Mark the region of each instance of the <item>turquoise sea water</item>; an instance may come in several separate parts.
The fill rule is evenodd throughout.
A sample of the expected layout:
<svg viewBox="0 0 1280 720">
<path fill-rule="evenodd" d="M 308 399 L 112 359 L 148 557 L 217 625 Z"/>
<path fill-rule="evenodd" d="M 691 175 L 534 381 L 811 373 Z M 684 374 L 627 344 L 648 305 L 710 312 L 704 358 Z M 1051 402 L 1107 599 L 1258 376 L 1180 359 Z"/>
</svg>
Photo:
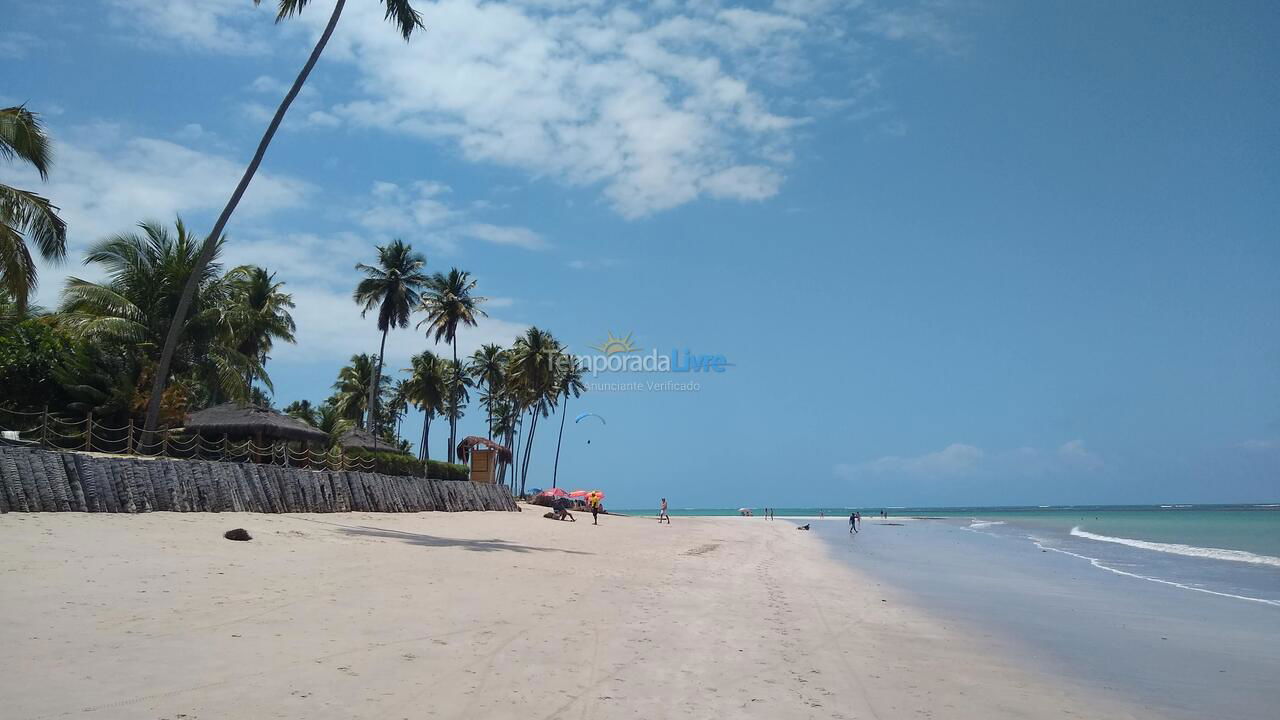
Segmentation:
<svg viewBox="0 0 1280 720">
<path fill-rule="evenodd" d="M 998 507 L 896 508 L 804 507 L 775 509 L 776 517 L 817 517 L 822 512 L 828 517 L 845 517 L 856 509 L 869 519 L 884 510 L 892 517 L 923 517 L 969 519 L 1015 523 L 1026 528 L 1069 533 L 1074 528 L 1101 536 L 1168 544 L 1181 544 L 1193 547 L 1238 550 L 1265 556 L 1280 557 L 1280 503 L 1271 504 L 1206 505 L 1091 506 L 1034 507 L 1020 506 Z M 669 511 L 672 516 L 737 516 L 737 508 L 682 508 Z M 631 509 L 618 512 L 637 515 L 656 514 L 655 509 Z M 752 508 L 759 517 L 763 508 Z"/>
<path fill-rule="evenodd" d="M 1280 504 L 1261 503 L 1234 505 L 1070 506 L 1040 507 L 857 508 L 868 521 L 877 519 L 882 508 L 892 518 L 930 521 L 1033 545 L 1043 550 L 1069 555 L 1088 562 L 1094 569 L 1195 592 L 1280 607 Z M 846 518 L 853 508 L 827 507 L 776 508 L 777 518 Z M 739 516 L 738 509 L 673 509 L 672 516 Z M 654 510 L 635 510 L 627 514 L 652 515 Z M 762 509 L 754 509 L 758 520 Z"/>
</svg>

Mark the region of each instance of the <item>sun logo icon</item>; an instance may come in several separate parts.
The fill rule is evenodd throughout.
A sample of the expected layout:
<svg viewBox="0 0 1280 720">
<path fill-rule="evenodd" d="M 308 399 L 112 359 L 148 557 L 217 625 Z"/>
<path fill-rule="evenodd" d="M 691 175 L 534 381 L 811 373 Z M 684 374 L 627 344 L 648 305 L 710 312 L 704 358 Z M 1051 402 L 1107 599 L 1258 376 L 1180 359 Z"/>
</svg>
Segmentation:
<svg viewBox="0 0 1280 720">
<path fill-rule="evenodd" d="M 605 342 L 600 345 L 592 346 L 592 349 L 598 350 L 606 355 L 610 355 L 618 353 L 630 353 L 637 352 L 641 349 L 634 342 L 632 338 L 632 333 L 628 333 L 625 337 L 615 337 L 610 330 Z"/>
</svg>

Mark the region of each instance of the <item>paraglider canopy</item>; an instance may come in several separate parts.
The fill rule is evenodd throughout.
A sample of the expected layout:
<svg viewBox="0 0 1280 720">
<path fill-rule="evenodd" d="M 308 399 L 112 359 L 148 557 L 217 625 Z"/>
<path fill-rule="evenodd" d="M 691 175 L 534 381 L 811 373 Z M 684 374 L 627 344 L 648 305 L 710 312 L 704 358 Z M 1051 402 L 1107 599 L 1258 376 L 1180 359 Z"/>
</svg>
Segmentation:
<svg viewBox="0 0 1280 720">
<path fill-rule="evenodd" d="M 575 419 L 575 424 L 580 422 L 586 418 L 591 417 L 597 418 L 602 424 L 607 425 L 603 417 L 597 414 L 588 412 L 578 415 Z"/>
</svg>

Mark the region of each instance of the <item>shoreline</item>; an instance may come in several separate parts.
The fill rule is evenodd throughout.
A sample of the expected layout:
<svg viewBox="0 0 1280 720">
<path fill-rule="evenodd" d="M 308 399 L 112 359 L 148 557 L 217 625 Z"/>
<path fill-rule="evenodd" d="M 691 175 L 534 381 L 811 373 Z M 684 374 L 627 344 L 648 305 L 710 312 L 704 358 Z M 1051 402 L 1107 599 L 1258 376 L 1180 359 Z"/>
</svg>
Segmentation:
<svg viewBox="0 0 1280 720">
<path fill-rule="evenodd" d="M 914 718 L 925 712 L 948 718 L 1057 718 L 1068 712 L 1094 717 L 1154 717 L 1104 695 L 1020 668 L 1016 659 L 985 651 L 986 644 L 925 613 L 831 555 L 820 539 L 791 526 L 738 523 L 732 518 L 685 518 L 661 527 L 650 518 L 601 515 L 601 524 L 549 522 L 533 511 L 520 513 L 263 515 L 151 513 L 142 515 L 12 514 L 0 517 L 0 606 L 13 620 L 0 628 L 0 690 L 7 698 L 6 716 L 21 720 L 63 715 L 188 717 L 269 716 L 286 718 L 607 717 Z M 244 526 L 255 540 L 239 543 L 221 539 L 222 531 Z"/>
</svg>

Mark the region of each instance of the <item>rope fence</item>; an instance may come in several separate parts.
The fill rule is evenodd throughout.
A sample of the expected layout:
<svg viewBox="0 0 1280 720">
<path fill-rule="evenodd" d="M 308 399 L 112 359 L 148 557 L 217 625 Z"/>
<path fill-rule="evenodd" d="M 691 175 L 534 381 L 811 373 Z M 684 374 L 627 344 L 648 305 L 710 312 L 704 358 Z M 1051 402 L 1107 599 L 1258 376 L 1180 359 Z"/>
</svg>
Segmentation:
<svg viewBox="0 0 1280 720">
<path fill-rule="evenodd" d="M 60 416 L 47 410 L 40 412 L 18 411 L 0 407 L 0 427 L 5 441 L 62 451 L 75 451 L 130 456 L 249 463 L 326 470 L 373 472 L 376 462 L 370 457 L 352 457 L 338 447 L 317 450 L 300 442 L 275 441 L 262 446 L 250 439 L 235 441 L 224 435 L 221 439 L 172 430 L 157 430 L 150 442 L 144 441 L 142 429 L 131 419 L 127 424 L 116 427 L 94 420 L 92 413 L 83 418 Z"/>
</svg>

